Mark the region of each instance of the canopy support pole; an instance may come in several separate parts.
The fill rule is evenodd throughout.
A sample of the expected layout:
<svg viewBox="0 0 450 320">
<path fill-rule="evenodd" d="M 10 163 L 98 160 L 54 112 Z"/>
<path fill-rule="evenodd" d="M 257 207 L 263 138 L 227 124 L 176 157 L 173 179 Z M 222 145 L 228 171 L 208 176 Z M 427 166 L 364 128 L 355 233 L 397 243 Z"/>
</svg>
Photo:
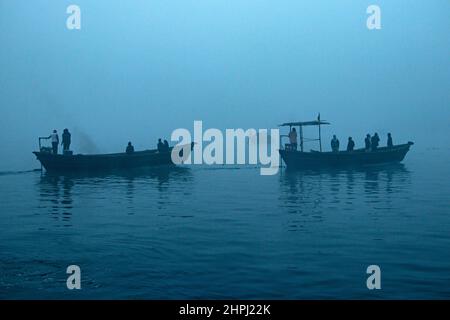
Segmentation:
<svg viewBox="0 0 450 320">
<path fill-rule="evenodd" d="M 322 152 L 321 136 L 321 128 L 320 121 L 318 126 L 319 134 L 319 142 L 320 152 Z"/>
</svg>

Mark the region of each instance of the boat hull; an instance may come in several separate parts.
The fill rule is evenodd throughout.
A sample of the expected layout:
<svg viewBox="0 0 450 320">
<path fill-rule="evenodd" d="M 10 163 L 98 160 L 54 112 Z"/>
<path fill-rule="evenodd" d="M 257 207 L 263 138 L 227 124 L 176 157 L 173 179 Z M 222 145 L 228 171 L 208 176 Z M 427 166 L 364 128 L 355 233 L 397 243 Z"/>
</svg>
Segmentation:
<svg viewBox="0 0 450 320">
<path fill-rule="evenodd" d="M 148 167 L 163 165 L 174 165 L 171 159 L 171 152 L 164 152 L 160 153 L 155 150 L 149 150 L 147 151 L 134 152 L 133 154 L 122 153 L 95 155 L 84 155 L 80 154 L 76 155 L 56 155 L 45 152 L 33 152 L 47 172 L 62 172 L 66 173 L 73 172 L 100 172 L 118 170 L 125 170 L 137 168 Z"/>
<path fill-rule="evenodd" d="M 368 151 L 361 149 L 349 152 L 345 151 L 337 152 L 305 152 L 289 150 L 279 150 L 280 155 L 288 168 L 291 169 L 329 168 L 352 167 L 357 167 L 402 162 L 413 143 L 409 142 L 406 144 L 398 145 L 390 148 L 384 147 L 380 148 L 375 151 Z"/>
</svg>

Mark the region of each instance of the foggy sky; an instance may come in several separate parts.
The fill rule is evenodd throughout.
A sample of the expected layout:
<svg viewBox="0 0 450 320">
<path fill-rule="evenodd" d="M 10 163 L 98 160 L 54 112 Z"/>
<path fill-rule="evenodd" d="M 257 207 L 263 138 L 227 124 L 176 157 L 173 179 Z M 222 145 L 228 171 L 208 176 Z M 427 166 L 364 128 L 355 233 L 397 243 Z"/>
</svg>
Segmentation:
<svg viewBox="0 0 450 320">
<path fill-rule="evenodd" d="M 329 149 L 329 140 L 335 132 L 343 143 L 350 134 L 360 148 L 366 133 L 378 131 L 384 145 L 386 132 L 392 132 L 395 142 L 415 141 L 417 150 L 425 150 L 430 146 L 448 149 L 450 114 L 450 0 L 402 0 L 374 1 L 352 0 L 278 1 L 252 0 L 73 0 L 69 1 L 35 0 L 0 0 L 0 140 L 1 146 L 0 171 L 38 168 L 39 164 L 30 152 L 37 149 L 37 137 L 50 134 L 51 130 L 69 128 L 72 132 L 74 152 L 122 152 L 128 141 L 132 141 L 137 149 L 154 148 L 158 137 L 169 139 L 175 128 L 192 128 L 194 120 L 203 120 L 204 128 L 272 128 L 283 122 L 315 119 L 318 112 L 333 125 L 323 129 L 324 145 Z M 382 30 L 371 31 L 366 28 L 366 9 L 371 3 L 381 6 Z M 81 6 L 81 30 L 68 30 L 66 8 L 70 3 Z M 313 136 L 316 131 L 307 129 L 305 136 Z"/>
</svg>

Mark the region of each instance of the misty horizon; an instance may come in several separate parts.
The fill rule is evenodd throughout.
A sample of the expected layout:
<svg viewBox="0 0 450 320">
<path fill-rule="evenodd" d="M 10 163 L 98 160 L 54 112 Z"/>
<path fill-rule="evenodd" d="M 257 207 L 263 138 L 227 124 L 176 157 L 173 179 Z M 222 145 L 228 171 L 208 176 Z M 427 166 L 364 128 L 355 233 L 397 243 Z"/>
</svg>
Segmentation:
<svg viewBox="0 0 450 320">
<path fill-rule="evenodd" d="M 40 166 L 31 152 L 38 149 L 38 137 L 49 135 L 54 128 L 60 133 L 67 127 L 72 133 L 74 153 L 122 152 L 129 140 L 139 149 L 155 148 L 158 137 L 169 140 L 172 131 L 178 128 L 192 129 L 194 120 L 203 120 L 205 128 L 276 128 L 281 122 L 315 120 L 318 113 L 332 124 L 322 129 L 323 146 L 328 151 L 330 138 L 336 133 L 343 144 L 350 135 L 361 148 L 366 133 L 378 132 L 384 144 L 387 132 L 392 132 L 395 144 L 414 140 L 416 149 L 448 148 L 450 85 L 449 2 L 377 1 L 383 9 L 383 29 L 372 32 L 365 27 L 367 1 L 301 3 L 297 1 L 128 1 L 76 1 L 82 11 L 82 30 L 67 30 L 65 25 L 67 1 L 10 1 L 0 0 L 0 70 L 1 142 L 4 156 L 0 162 L 0 171 L 33 169 Z M 316 136 L 316 131 L 308 129 L 304 136 Z"/>
</svg>

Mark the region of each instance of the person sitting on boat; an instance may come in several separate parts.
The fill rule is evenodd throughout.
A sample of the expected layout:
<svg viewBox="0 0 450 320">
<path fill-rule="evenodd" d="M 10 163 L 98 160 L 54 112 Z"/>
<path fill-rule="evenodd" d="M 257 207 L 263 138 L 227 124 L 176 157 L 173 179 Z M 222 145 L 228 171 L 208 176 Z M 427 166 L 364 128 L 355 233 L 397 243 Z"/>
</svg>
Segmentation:
<svg viewBox="0 0 450 320">
<path fill-rule="evenodd" d="M 290 146 L 292 150 L 297 150 L 297 133 L 295 128 L 291 128 L 293 129 L 289 132 L 289 136 Z"/>
<path fill-rule="evenodd" d="M 377 149 L 379 144 L 380 139 L 377 133 L 375 133 L 373 137 L 371 139 L 371 147 L 373 151 Z"/>
<path fill-rule="evenodd" d="M 157 148 L 158 152 L 164 152 L 164 145 L 162 141 L 161 142 L 161 138 L 158 139 Z"/>
<path fill-rule="evenodd" d="M 62 139 L 61 145 L 63 146 L 63 151 L 68 151 L 70 147 L 71 141 L 71 135 L 67 128 L 63 130 Z"/>
<path fill-rule="evenodd" d="M 365 140 L 365 147 L 366 151 L 370 151 L 371 149 L 371 138 L 370 134 L 367 134 Z"/>
<path fill-rule="evenodd" d="M 393 146 L 393 142 L 392 138 L 391 133 L 388 133 L 387 146 L 388 148 L 392 148 Z"/>
<path fill-rule="evenodd" d="M 53 133 L 48 137 L 45 139 L 51 139 L 52 149 L 53 154 L 58 154 L 59 137 L 57 133 L 57 130 L 53 130 Z"/>
<path fill-rule="evenodd" d="M 165 152 L 169 152 L 170 146 L 169 148 L 169 144 L 167 140 L 164 140 L 164 150 Z"/>
<path fill-rule="evenodd" d="M 348 138 L 347 151 L 353 151 L 355 146 L 355 142 L 351 139 L 353 138 L 351 137 Z"/>
<path fill-rule="evenodd" d="M 331 148 L 333 152 L 338 152 L 339 150 L 339 141 L 336 136 L 337 135 L 333 135 L 333 139 L 331 141 Z"/>
<path fill-rule="evenodd" d="M 127 154 L 131 154 L 134 153 L 134 147 L 131 142 L 128 142 L 128 144 L 126 148 L 126 152 Z"/>
</svg>

